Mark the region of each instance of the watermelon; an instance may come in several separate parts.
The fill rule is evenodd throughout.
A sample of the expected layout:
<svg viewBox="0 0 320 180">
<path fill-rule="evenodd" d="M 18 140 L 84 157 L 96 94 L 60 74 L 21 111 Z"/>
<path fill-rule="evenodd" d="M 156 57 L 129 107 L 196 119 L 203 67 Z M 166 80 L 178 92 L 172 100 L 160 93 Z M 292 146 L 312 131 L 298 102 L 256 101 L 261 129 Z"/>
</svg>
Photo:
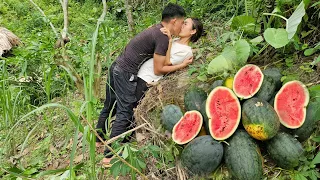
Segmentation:
<svg viewBox="0 0 320 180">
<path fill-rule="evenodd" d="M 316 116 L 318 115 L 316 114 L 320 112 L 320 102 L 316 102 L 310 102 L 307 107 L 306 115 L 306 119 L 302 126 L 297 129 L 294 129 L 292 132 L 299 141 L 302 142 L 308 139 L 315 130 L 316 130 L 317 126 L 317 121 L 320 121 L 320 116 Z"/>
<path fill-rule="evenodd" d="M 183 115 L 183 113 L 181 111 L 180 107 L 172 104 L 170 104 L 165 106 L 164 106 L 163 110 L 161 114 L 161 121 L 166 130 L 172 132 L 172 130 L 175 124 L 180 120 Z"/>
<path fill-rule="evenodd" d="M 208 118 L 206 112 L 206 101 L 204 101 L 201 106 L 200 112 L 203 118 L 203 125 L 207 133 L 211 132 L 209 130 L 209 123 Z"/>
<path fill-rule="evenodd" d="M 279 129 L 280 125 L 279 119 L 277 114 L 271 105 L 266 101 L 259 98 L 254 97 L 244 102 L 243 106 L 242 107 L 242 123 L 249 135 L 258 140 L 262 140 L 262 141 L 270 139 L 276 135 Z"/>
<path fill-rule="evenodd" d="M 184 97 L 184 101 L 185 109 L 188 111 L 195 110 L 200 111 L 201 108 L 201 104 L 207 99 L 207 94 L 204 90 L 197 88 L 192 88 L 185 93 Z"/>
<path fill-rule="evenodd" d="M 180 159 L 181 159 L 181 163 L 188 171 L 189 172 L 193 175 L 204 177 L 209 175 L 214 171 L 215 171 L 221 162 L 223 157 L 223 147 L 220 143 L 216 141 L 209 135 L 204 135 L 206 136 L 201 136 L 194 139 L 183 149 Z"/>
<path fill-rule="evenodd" d="M 223 80 L 218 80 L 214 81 L 214 82 L 211 86 L 211 88 L 212 90 L 219 86 L 223 86 L 224 82 Z"/>
<path fill-rule="evenodd" d="M 263 175 L 263 159 L 260 152 L 259 148 L 253 139 L 243 130 L 237 130 L 232 137 L 228 140 L 228 144 L 225 148 L 225 153 L 224 157 L 226 166 L 231 174 L 235 179 L 244 180 L 258 180 L 262 179 Z"/>
<path fill-rule="evenodd" d="M 236 95 L 240 98 L 243 99 L 247 99 L 253 97 L 259 90 L 263 82 L 264 76 L 259 67 L 255 65 L 249 64 L 247 64 L 239 70 L 236 74 L 234 78 L 233 85 L 233 90 Z"/>
<path fill-rule="evenodd" d="M 287 169 L 291 169 L 299 165 L 299 159 L 303 156 L 304 150 L 300 142 L 291 135 L 283 132 L 279 133 L 275 136 L 275 137 L 268 141 L 266 141 L 266 145 L 268 153 L 269 153 L 271 158 L 275 161 L 276 164 L 282 168 Z"/>
<path fill-rule="evenodd" d="M 209 124 L 209 131 L 212 137 L 217 140 L 224 140 L 230 137 L 234 133 L 238 126 L 240 121 L 241 115 L 241 108 L 240 103 L 238 99 L 232 91 L 226 87 L 220 86 L 212 90 L 207 99 L 206 104 L 206 113 L 208 118 Z"/>
<path fill-rule="evenodd" d="M 259 91 L 258 92 L 255 96 L 262 99 L 266 101 L 269 101 L 273 96 L 276 89 L 276 85 L 274 81 L 271 77 L 265 76 L 263 82 Z"/>
<path fill-rule="evenodd" d="M 281 80 L 282 76 L 280 69 L 279 69 L 275 67 L 271 67 L 273 68 L 268 68 L 262 71 L 265 77 L 267 76 L 272 78 L 274 80 L 275 86 L 276 91 L 280 89 L 282 85 L 282 84 Z"/>
<path fill-rule="evenodd" d="M 201 113 L 195 110 L 191 111 L 189 111 L 185 113 L 183 117 L 177 122 L 173 128 L 172 133 L 172 140 L 178 144 L 185 144 L 189 142 L 197 136 L 197 135 L 200 131 L 203 123 L 203 119 Z"/>
<path fill-rule="evenodd" d="M 224 81 L 223 85 L 226 87 L 227 87 L 232 90 L 233 88 L 233 82 L 234 78 L 233 77 L 229 77 Z"/>
<path fill-rule="evenodd" d="M 299 81 L 294 80 L 294 81 L 287 82 L 279 91 L 276 95 L 275 98 L 274 104 L 274 108 L 277 113 L 279 117 L 280 122 L 286 127 L 291 129 L 295 129 L 301 127 L 303 124 L 305 120 L 306 116 L 306 108 L 308 104 L 309 100 L 309 94 L 308 90 L 304 84 Z"/>
</svg>

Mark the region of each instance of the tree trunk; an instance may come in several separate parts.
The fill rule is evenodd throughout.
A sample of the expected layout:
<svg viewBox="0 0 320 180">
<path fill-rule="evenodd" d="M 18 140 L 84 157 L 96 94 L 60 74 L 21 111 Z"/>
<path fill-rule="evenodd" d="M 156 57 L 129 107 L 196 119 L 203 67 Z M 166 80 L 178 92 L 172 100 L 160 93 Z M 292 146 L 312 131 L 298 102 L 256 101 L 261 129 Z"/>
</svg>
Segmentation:
<svg viewBox="0 0 320 180">
<path fill-rule="evenodd" d="M 132 4 L 131 0 L 125 0 L 125 4 L 126 12 L 127 19 L 129 30 L 133 36 L 134 33 L 134 23 L 132 13 Z"/>
</svg>

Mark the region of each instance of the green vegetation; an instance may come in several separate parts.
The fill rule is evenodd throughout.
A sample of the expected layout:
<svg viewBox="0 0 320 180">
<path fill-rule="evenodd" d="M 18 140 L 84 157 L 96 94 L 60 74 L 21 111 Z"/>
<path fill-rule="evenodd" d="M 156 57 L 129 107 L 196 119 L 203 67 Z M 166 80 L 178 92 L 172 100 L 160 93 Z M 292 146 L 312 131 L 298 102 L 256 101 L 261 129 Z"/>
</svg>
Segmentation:
<svg viewBox="0 0 320 180">
<path fill-rule="evenodd" d="M 135 179 L 140 176 L 154 176 L 165 179 L 180 172 L 176 162 L 182 151 L 182 147 L 163 137 L 163 129 L 156 127 L 159 138 L 153 137 L 142 145 L 138 142 L 122 144 L 117 141 L 111 146 L 117 152 L 122 152 L 121 159 L 115 157 L 113 166 L 107 170 L 100 165 L 103 154 L 96 152 L 94 132 L 92 130 L 97 120 L 100 111 L 103 106 L 105 79 L 110 65 L 117 57 L 133 35 L 160 21 L 162 8 L 169 2 L 177 3 L 185 8 L 188 16 L 198 17 L 203 21 L 207 35 L 192 47 L 196 50 L 194 63 L 187 69 L 191 84 L 202 83 L 212 84 L 215 80 L 233 76 L 243 64 L 252 63 L 264 68 L 275 66 L 281 69 L 282 83 L 295 79 L 307 84 L 313 102 L 320 103 L 320 58 L 319 54 L 320 46 L 320 3 L 316 0 L 229 0 L 182 0 L 178 1 L 140 0 L 131 1 L 134 25 L 134 32 L 129 31 L 124 0 L 106 2 L 106 14 L 103 14 L 103 3 L 98 0 L 81 0 L 69 1 L 68 8 L 69 27 L 67 36 L 71 41 L 65 44 L 58 41 L 64 26 L 64 18 L 63 9 L 59 1 L 53 0 L 2 0 L 0 4 L 0 27 L 5 27 L 18 36 L 24 44 L 14 48 L 0 60 L 0 179 L 106 179 L 119 176 Z M 319 168 L 320 158 L 319 149 L 320 135 L 319 120 L 317 120 L 315 132 L 302 144 L 306 152 L 298 167 L 293 170 L 285 170 L 266 163 L 264 177 L 280 179 L 320 179 Z M 222 165 L 213 174 L 212 179 L 230 179 L 230 175 Z M 160 109 L 155 109 L 152 115 L 159 117 Z M 320 111 L 317 107 L 314 117 L 320 117 Z M 33 2 L 44 12 L 44 16 L 32 2 Z"/>
</svg>

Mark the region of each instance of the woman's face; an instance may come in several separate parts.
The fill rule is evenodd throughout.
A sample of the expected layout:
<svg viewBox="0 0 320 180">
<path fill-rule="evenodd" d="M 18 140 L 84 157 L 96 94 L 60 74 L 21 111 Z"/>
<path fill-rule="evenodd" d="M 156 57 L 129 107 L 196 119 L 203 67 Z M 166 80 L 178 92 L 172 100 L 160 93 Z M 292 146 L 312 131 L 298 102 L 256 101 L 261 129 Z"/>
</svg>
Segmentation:
<svg viewBox="0 0 320 180">
<path fill-rule="evenodd" d="M 179 34 L 179 37 L 190 37 L 197 32 L 195 31 L 197 30 L 193 29 L 193 22 L 191 18 L 187 18 L 184 22 L 184 24 L 182 26 L 181 30 Z"/>
</svg>

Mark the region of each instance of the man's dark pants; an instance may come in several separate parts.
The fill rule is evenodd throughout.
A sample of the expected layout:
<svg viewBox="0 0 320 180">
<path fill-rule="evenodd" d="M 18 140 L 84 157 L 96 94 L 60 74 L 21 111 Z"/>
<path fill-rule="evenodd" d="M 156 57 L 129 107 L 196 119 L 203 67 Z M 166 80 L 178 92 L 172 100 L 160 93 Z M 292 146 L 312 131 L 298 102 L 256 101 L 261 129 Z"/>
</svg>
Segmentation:
<svg viewBox="0 0 320 180">
<path fill-rule="evenodd" d="M 147 86 L 145 82 L 134 74 L 121 70 L 114 61 L 110 68 L 107 84 L 106 94 L 106 98 L 103 109 L 100 114 L 97 126 L 97 129 L 101 128 L 103 132 L 99 134 L 102 138 L 104 133 L 106 133 L 105 126 L 105 122 L 111 112 L 113 116 L 116 112 L 116 118 L 113 122 L 110 137 L 111 138 L 121 134 L 126 131 L 133 128 L 135 124 L 133 116 L 133 110 L 137 105 L 138 100 L 143 96 L 145 90 L 147 90 Z M 116 109 L 112 112 L 113 105 L 116 100 Z M 110 152 L 107 148 L 104 153 L 106 155 Z M 113 155 L 109 155 L 105 157 L 110 157 Z M 126 142 L 127 138 L 123 141 Z"/>
</svg>

